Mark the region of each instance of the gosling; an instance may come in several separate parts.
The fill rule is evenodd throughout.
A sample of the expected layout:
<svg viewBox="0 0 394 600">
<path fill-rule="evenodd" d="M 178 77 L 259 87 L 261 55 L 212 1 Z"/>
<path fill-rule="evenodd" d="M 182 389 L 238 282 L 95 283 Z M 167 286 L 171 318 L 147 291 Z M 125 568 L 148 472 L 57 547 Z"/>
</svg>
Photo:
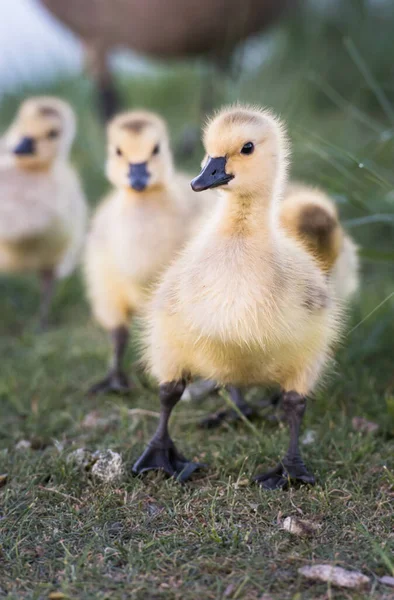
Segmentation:
<svg viewBox="0 0 394 600">
<path fill-rule="evenodd" d="M 129 338 L 129 327 L 132 317 L 139 313 L 148 300 L 152 285 L 198 225 L 199 220 L 210 207 L 209 198 L 214 199 L 216 195 L 206 192 L 204 201 L 198 202 L 190 187 L 189 178 L 175 171 L 171 154 L 166 123 L 156 114 L 143 111 L 133 111 L 118 115 L 107 125 L 108 155 L 106 167 L 106 174 L 114 189 L 99 207 L 93 219 L 86 247 L 85 264 L 85 273 L 87 292 L 94 316 L 100 325 L 109 332 L 112 343 L 112 358 L 108 374 L 90 388 L 88 394 L 111 393 L 128 393 L 132 387 L 123 369 L 123 361 Z"/>
<path fill-rule="evenodd" d="M 359 262 L 356 244 L 344 230 L 341 224 L 336 206 L 332 199 L 324 192 L 318 188 L 299 183 L 292 183 L 287 186 L 284 198 L 280 204 L 279 217 L 279 223 L 291 237 L 298 240 L 319 264 L 329 280 L 337 297 L 349 306 L 353 297 L 359 286 Z M 235 422 L 243 416 L 249 418 L 259 415 L 259 407 L 276 406 L 281 398 L 281 394 L 273 394 L 270 399 L 261 401 L 256 408 L 248 404 L 240 391 L 232 394 L 232 400 L 236 405 L 236 409 L 222 409 L 204 418 L 199 425 L 205 428 L 212 428 L 217 427 L 224 421 Z M 216 390 L 216 382 L 208 381 L 198 381 L 188 387 L 183 395 L 183 399 L 199 399 Z"/>
<path fill-rule="evenodd" d="M 290 481 L 313 484 L 316 480 L 304 464 L 299 447 L 299 432 L 306 405 L 306 396 L 315 389 L 331 359 L 333 348 L 340 335 L 341 315 L 324 272 L 304 247 L 281 228 L 278 221 L 279 204 L 285 190 L 289 147 L 284 125 L 267 110 L 239 106 L 223 109 L 205 129 L 204 144 L 208 156 L 202 172 L 192 182 L 192 188 L 197 192 L 211 188 L 220 188 L 220 201 L 201 231 L 188 243 L 181 255 L 167 271 L 152 298 L 147 321 L 145 358 L 150 372 L 158 379 L 161 415 L 157 430 L 145 451 L 134 465 L 133 470 L 137 474 L 152 469 L 160 469 L 184 482 L 201 465 L 188 460 L 176 449 L 168 430 L 168 421 L 173 409 L 180 399 L 189 376 L 201 376 L 229 387 L 230 392 L 237 393 L 236 386 L 257 385 L 278 385 L 283 391 L 283 407 L 290 433 L 290 444 L 282 461 L 273 469 L 256 477 L 257 482 L 267 489 L 285 488 Z"/>
<path fill-rule="evenodd" d="M 34 97 L 25 101 L 20 107 L 15 119 L 5 136 L 6 152 L 0 157 L 0 272 L 9 273 L 36 272 L 40 278 L 41 286 L 40 325 L 43 330 L 47 325 L 51 301 L 57 280 L 71 274 L 77 264 L 83 243 L 86 225 L 87 211 L 86 201 L 76 172 L 69 162 L 69 154 L 76 130 L 76 120 L 72 109 L 68 103 L 55 97 Z"/>
</svg>

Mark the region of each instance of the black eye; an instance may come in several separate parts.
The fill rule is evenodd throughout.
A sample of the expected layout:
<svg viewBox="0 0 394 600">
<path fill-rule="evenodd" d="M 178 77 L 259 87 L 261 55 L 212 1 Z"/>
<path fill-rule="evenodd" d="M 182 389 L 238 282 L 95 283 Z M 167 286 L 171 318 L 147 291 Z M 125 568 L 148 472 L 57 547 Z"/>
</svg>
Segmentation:
<svg viewBox="0 0 394 600">
<path fill-rule="evenodd" d="M 252 142 L 248 142 L 246 143 L 245 143 L 241 150 L 241 154 L 248 155 L 252 154 L 254 150 L 254 145 Z"/>
<path fill-rule="evenodd" d="M 159 153 L 160 149 L 160 148 L 159 144 L 156 144 L 154 148 L 152 153 L 153 155 L 157 155 Z"/>
<path fill-rule="evenodd" d="M 57 129 L 52 129 L 48 132 L 47 137 L 49 139 L 55 139 L 60 136 L 60 131 Z"/>
<path fill-rule="evenodd" d="M 123 154 L 120 148 L 118 146 L 116 149 L 116 153 L 118 156 L 122 156 Z"/>
</svg>

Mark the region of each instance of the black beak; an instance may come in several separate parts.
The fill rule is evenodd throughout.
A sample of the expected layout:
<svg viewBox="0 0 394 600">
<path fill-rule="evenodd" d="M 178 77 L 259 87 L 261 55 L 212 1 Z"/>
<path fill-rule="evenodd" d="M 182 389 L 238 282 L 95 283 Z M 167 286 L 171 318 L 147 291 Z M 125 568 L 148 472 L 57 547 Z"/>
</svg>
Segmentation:
<svg viewBox="0 0 394 600">
<path fill-rule="evenodd" d="M 136 191 L 140 192 L 144 190 L 147 186 L 150 176 L 147 170 L 147 163 L 129 164 L 129 171 L 128 175 L 130 186 Z"/>
<path fill-rule="evenodd" d="M 191 185 L 192 189 L 197 192 L 227 184 L 234 176 L 225 172 L 226 163 L 226 157 L 219 157 L 213 158 L 209 157 L 205 166 L 199 175 L 192 180 Z"/>
<path fill-rule="evenodd" d="M 13 150 L 13 153 L 17 155 L 33 155 L 35 152 L 35 142 L 33 138 L 29 137 L 23 137 L 22 139 Z"/>
</svg>

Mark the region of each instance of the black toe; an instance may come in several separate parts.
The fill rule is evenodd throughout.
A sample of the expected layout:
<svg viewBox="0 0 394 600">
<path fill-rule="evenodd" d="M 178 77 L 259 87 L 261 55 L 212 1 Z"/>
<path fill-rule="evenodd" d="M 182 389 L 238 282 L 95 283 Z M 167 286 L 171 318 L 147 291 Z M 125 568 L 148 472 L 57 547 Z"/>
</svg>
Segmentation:
<svg viewBox="0 0 394 600">
<path fill-rule="evenodd" d="M 281 463 L 275 468 L 254 478 L 254 480 L 262 487 L 269 490 L 282 489 L 287 489 L 290 484 L 302 484 L 315 485 L 315 477 L 308 472 L 303 462 L 297 462 L 296 464 L 283 462 L 285 463 Z"/>
<path fill-rule="evenodd" d="M 184 456 L 179 453 L 173 444 L 169 445 L 165 448 L 153 444 L 148 446 L 139 459 L 134 464 L 132 470 L 134 474 L 141 474 L 150 470 L 162 470 L 168 475 L 175 478 L 182 483 L 189 479 L 193 472 L 201 468 L 205 468 L 204 464 L 188 461 Z"/>
<path fill-rule="evenodd" d="M 102 380 L 90 387 L 87 393 L 88 396 L 107 394 L 129 395 L 132 390 L 132 386 L 131 386 L 127 377 L 124 373 L 120 372 L 110 374 Z"/>
</svg>

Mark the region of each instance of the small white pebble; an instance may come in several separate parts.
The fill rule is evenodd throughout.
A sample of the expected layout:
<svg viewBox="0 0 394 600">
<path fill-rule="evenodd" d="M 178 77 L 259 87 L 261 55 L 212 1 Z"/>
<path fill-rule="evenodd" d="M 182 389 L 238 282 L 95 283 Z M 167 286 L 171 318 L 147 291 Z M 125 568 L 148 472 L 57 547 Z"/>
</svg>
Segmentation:
<svg viewBox="0 0 394 600">
<path fill-rule="evenodd" d="M 307 566 L 298 569 L 299 573 L 309 579 L 317 581 L 322 581 L 340 587 L 355 589 L 361 589 L 367 587 L 370 583 L 370 578 L 357 571 L 349 571 L 342 568 L 324 564 L 319 565 Z"/>
<path fill-rule="evenodd" d="M 318 530 L 318 525 L 314 523 L 299 519 L 296 517 L 286 517 L 283 521 L 282 525 L 282 529 L 292 534 L 297 536 L 304 537 L 312 535 L 314 531 Z"/>
<path fill-rule="evenodd" d="M 95 461 L 91 472 L 93 477 L 105 483 L 110 483 L 114 482 L 120 478 L 123 472 L 123 467 L 122 458 L 120 454 L 109 449 L 104 451 L 98 451 L 94 453 L 93 457 Z"/>
<path fill-rule="evenodd" d="M 78 448 L 72 452 L 68 455 L 66 460 L 68 464 L 74 464 L 82 468 L 86 468 L 94 461 L 93 454 L 85 448 Z"/>
<path fill-rule="evenodd" d="M 389 586 L 394 587 L 394 577 L 390 576 L 384 576 L 379 579 L 379 582 L 385 585 Z"/>
</svg>

